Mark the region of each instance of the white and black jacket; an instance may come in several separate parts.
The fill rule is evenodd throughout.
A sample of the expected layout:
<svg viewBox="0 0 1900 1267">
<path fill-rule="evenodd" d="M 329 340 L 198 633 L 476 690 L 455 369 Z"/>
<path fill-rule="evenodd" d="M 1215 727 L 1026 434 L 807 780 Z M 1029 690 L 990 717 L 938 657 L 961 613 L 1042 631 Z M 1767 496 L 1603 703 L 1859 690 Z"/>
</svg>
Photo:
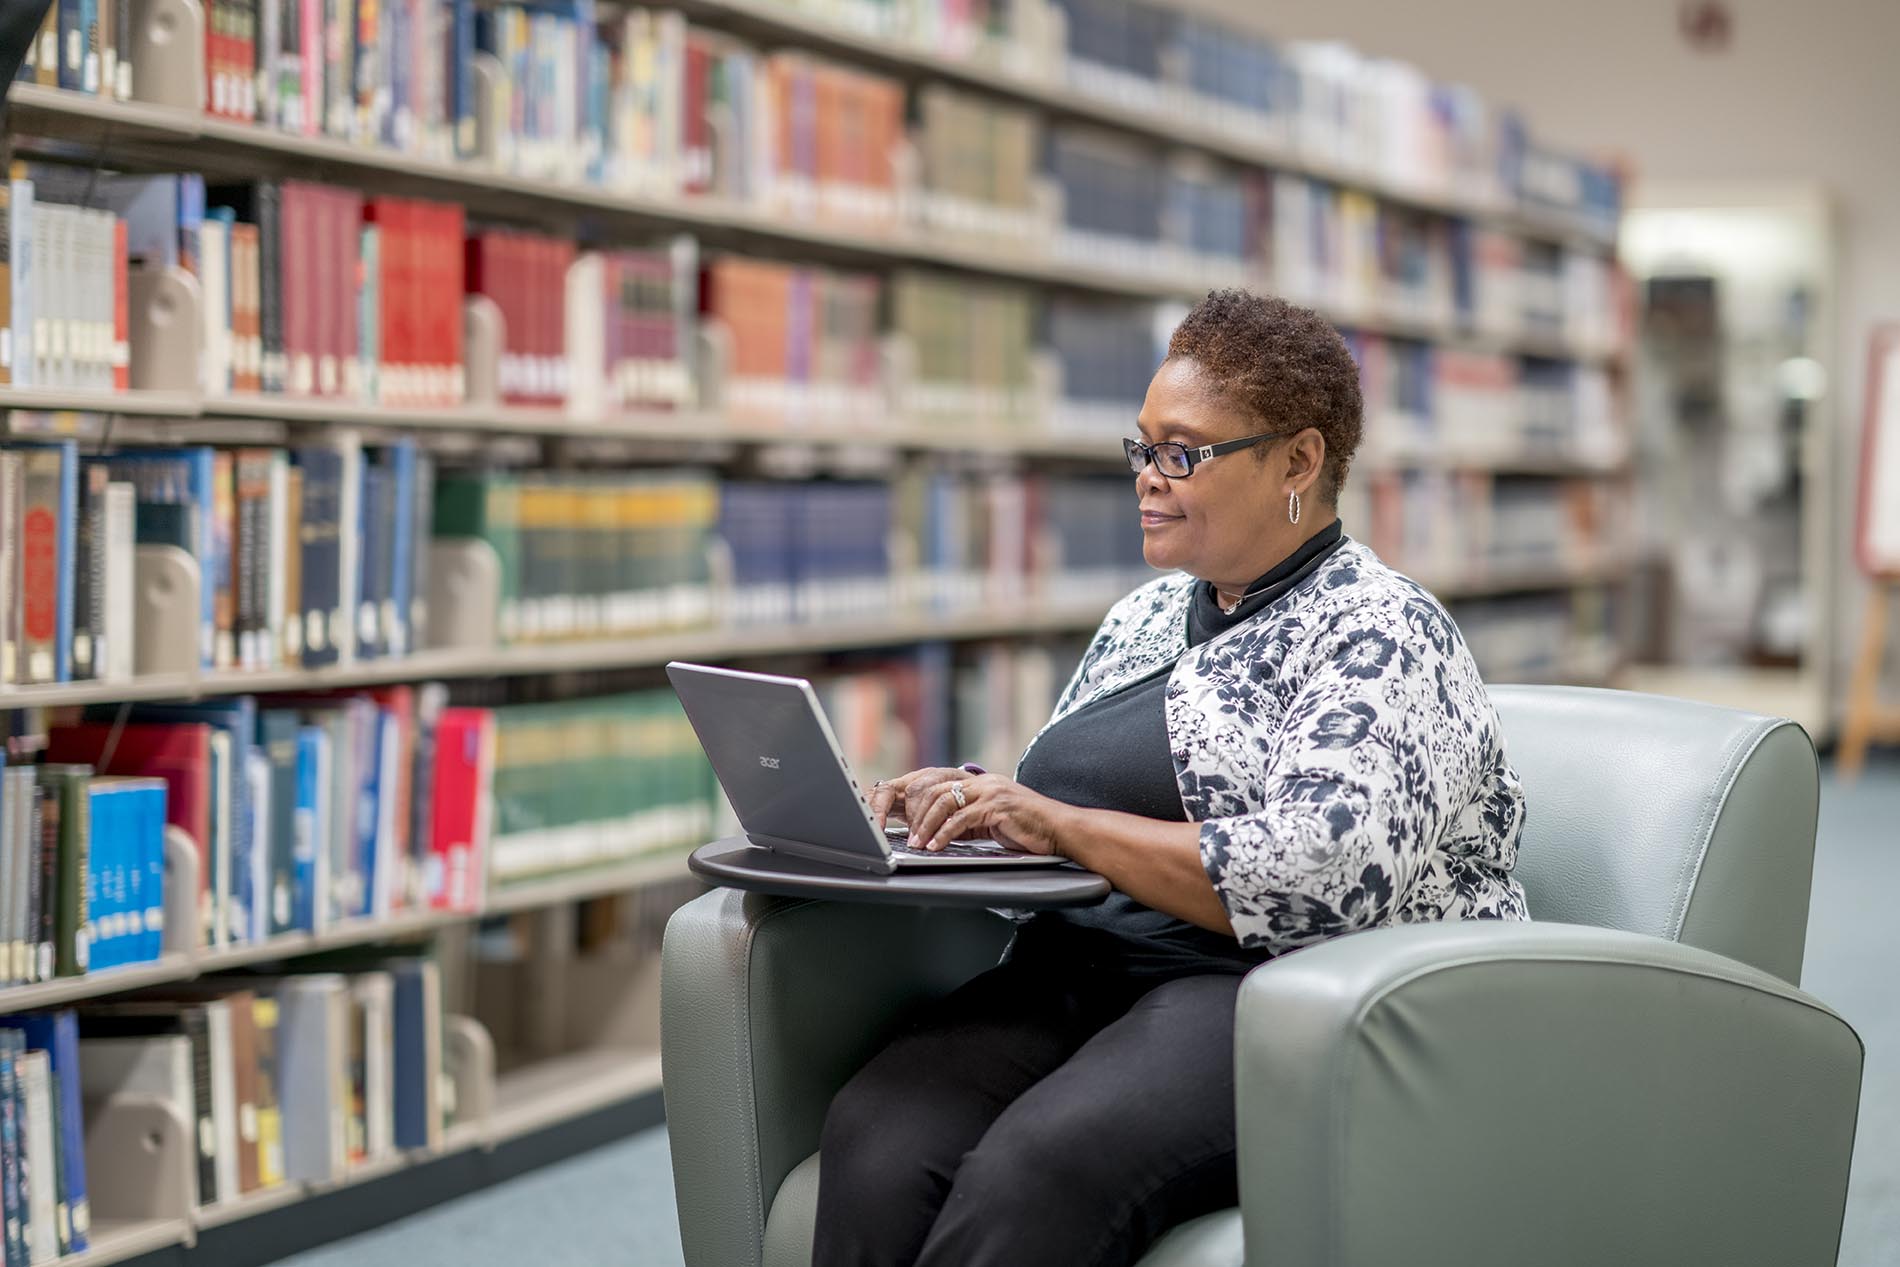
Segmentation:
<svg viewBox="0 0 1900 1267">
<path fill-rule="evenodd" d="M 1048 724 L 1172 662 L 1165 698 L 1166 726 L 1176 779 L 1188 820 L 1199 822 L 1201 858 L 1242 946 L 1278 953 L 1343 933 L 1392 923 L 1469 918 L 1528 919 L 1524 891 L 1511 874 L 1524 814 L 1523 792 L 1504 752 L 1497 715 L 1464 640 L 1443 607 L 1417 584 L 1386 567 L 1366 546 L 1348 539 L 1311 573 L 1252 617 L 1191 650 L 1187 645 L 1187 614 L 1196 580 L 1179 572 L 1160 577 L 1123 598 L 1108 612 Z"/>
</svg>

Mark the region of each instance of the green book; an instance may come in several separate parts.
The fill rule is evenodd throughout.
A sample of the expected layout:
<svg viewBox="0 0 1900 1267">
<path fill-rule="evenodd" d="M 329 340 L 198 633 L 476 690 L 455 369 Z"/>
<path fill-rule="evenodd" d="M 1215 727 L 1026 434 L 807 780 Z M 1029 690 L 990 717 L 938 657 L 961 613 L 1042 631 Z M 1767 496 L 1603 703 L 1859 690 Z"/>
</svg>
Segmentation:
<svg viewBox="0 0 1900 1267">
<path fill-rule="evenodd" d="M 499 625 L 502 641 L 513 640 L 521 631 L 521 589 L 520 490 L 515 478 L 502 472 L 442 474 L 436 481 L 433 536 L 437 538 L 468 538 L 486 541 L 496 552 L 501 571 Z"/>
<path fill-rule="evenodd" d="M 87 970 L 90 958 L 87 885 L 90 845 L 89 785 L 92 775 L 91 766 L 51 764 L 39 768 L 40 783 L 48 789 L 44 810 L 48 838 L 57 842 L 58 859 L 55 909 L 55 971 L 57 976 L 78 976 Z"/>
</svg>

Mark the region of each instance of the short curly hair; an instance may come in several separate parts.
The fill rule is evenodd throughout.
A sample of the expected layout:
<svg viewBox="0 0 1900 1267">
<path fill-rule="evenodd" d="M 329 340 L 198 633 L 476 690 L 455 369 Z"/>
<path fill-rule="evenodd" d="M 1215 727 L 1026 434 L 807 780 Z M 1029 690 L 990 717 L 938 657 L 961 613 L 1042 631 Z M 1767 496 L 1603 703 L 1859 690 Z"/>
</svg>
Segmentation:
<svg viewBox="0 0 1900 1267">
<path fill-rule="evenodd" d="M 1330 323 L 1310 309 L 1236 288 L 1211 290 L 1179 323 L 1169 339 L 1166 360 L 1191 360 L 1207 375 L 1211 389 L 1225 400 L 1257 416 L 1266 431 L 1309 426 L 1319 430 L 1327 448 L 1318 488 L 1326 502 L 1335 502 L 1362 434 L 1362 399 L 1358 367 L 1343 337 Z"/>
</svg>

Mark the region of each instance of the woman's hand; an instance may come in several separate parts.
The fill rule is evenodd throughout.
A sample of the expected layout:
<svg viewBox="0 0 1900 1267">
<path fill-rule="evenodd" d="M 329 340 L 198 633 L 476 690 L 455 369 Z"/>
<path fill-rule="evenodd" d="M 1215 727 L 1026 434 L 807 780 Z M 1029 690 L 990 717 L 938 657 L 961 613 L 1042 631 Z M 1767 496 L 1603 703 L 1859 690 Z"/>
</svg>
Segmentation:
<svg viewBox="0 0 1900 1267">
<path fill-rule="evenodd" d="M 958 768 L 926 767 L 873 785 L 867 798 L 879 832 L 884 829 L 887 819 L 893 816 L 902 822 L 914 825 L 930 803 L 935 791 L 953 780 L 968 780 L 971 776 L 965 770 Z"/>
<path fill-rule="evenodd" d="M 933 781 L 926 789 L 907 798 L 911 806 L 923 801 L 921 811 L 908 813 L 912 848 L 936 851 L 951 841 L 967 839 L 991 839 L 1014 850 L 1047 855 L 1060 853 L 1061 828 L 1072 807 L 1031 790 L 1009 778 L 992 774 L 973 776 L 955 770 L 955 777 Z"/>
</svg>

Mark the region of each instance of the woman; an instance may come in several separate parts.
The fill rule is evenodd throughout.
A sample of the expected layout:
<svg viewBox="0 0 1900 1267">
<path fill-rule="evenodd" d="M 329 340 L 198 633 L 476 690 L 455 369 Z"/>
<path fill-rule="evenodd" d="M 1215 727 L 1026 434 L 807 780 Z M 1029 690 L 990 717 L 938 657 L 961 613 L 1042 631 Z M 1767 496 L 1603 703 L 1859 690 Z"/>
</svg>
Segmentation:
<svg viewBox="0 0 1900 1267">
<path fill-rule="evenodd" d="M 1176 328 L 1138 416 L 1141 441 L 1128 441 L 1149 564 L 1168 571 L 1112 608 L 1014 778 L 963 769 L 919 769 L 873 788 L 872 809 L 910 823 L 913 847 L 986 836 L 1025 850 L 1061 854 L 1110 879 L 1116 892 L 1100 907 L 1040 914 L 1023 922 L 1003 963 L 944 998 L 862 1069 L 832 1102 L 822 1135 L 815 1263 L 975 1267 L 1036 1262 L 1082 1265 L 1134 1263 L 1168 1226 L 1236 1203 L 1232 1022 L 1241 975 L 1267 958 L 1346 932 L 1404 921 L 1528 917 L 1522 890 L 1511 874 L 1524 806 L 1490 700 L 1456 627 L 1433 597 L 1342 534 L 1334 506 L 1362 428 L 1357 370 L 1340 335 L 1311 311 L 1231 289 L 1210 294 Z"/>
</svg>

